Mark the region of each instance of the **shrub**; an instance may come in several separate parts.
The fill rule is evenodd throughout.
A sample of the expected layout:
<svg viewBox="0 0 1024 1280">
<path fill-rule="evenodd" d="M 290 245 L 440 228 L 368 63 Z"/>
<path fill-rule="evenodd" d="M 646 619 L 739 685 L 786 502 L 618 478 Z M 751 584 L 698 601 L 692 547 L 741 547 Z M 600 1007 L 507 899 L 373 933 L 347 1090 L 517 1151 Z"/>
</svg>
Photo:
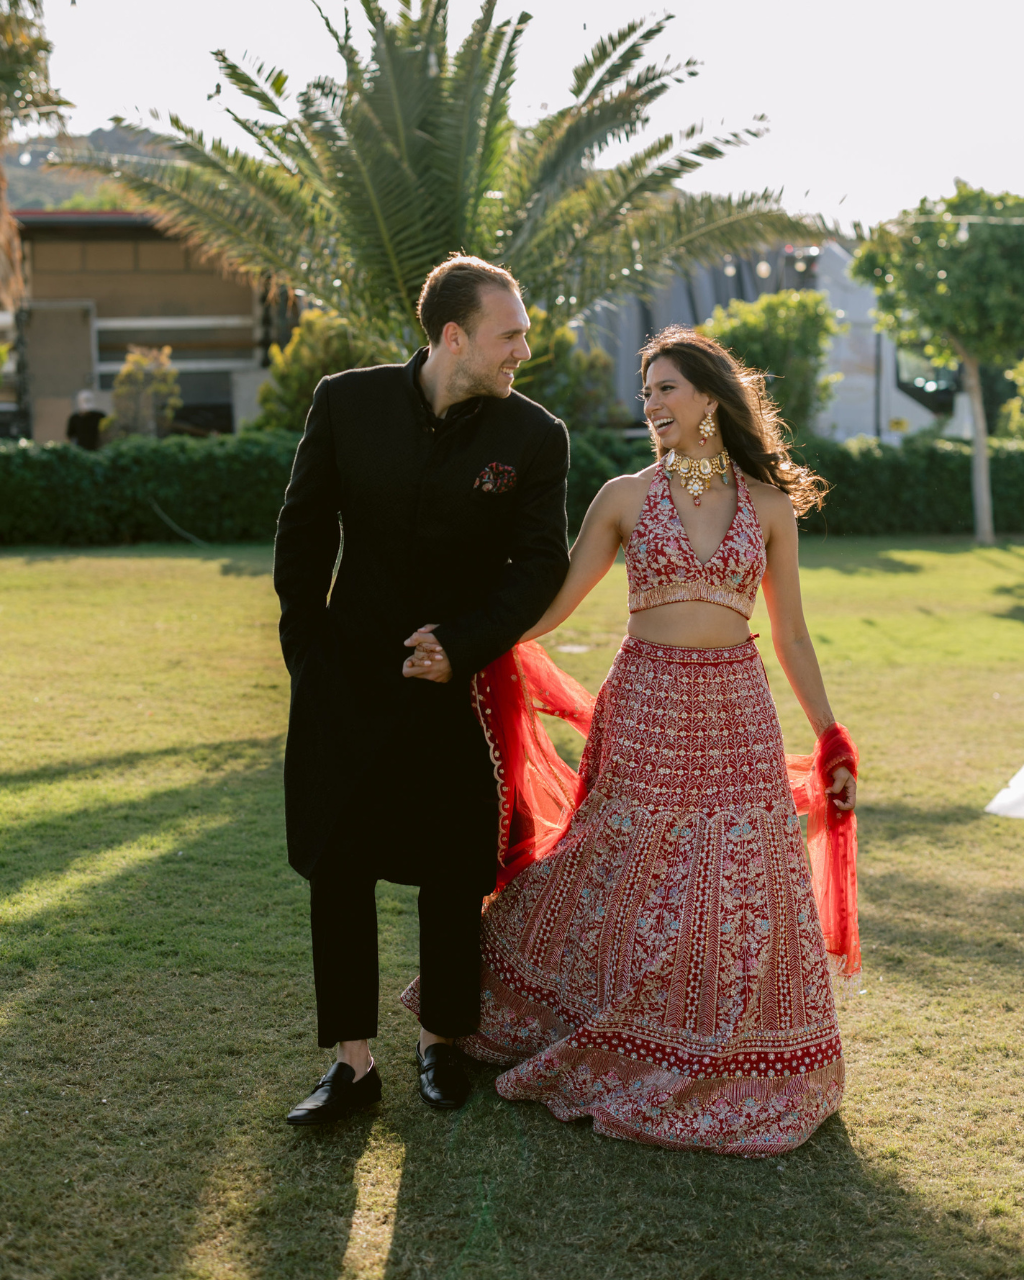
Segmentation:
<svg viewBox="0 0 1024 1280">
<path fill-rule="evenodd" d="M 113 383 L 113 414 L 103 420 L 101 426 L 105 442 L 137 435 L 153 437 L 166 434 L 177 410 L 182 407 L 177 372 L 171 364 L 171 346 L 158 348 L 130 345 L 126 358 Z"/>
<path fill-rule="evenodd" d="M 783 417 L 798 436 L 809 437 L 819 412 L 827 405 L 839 375 L 821 376 L 821 369 L 833 335 L 842 330 L 823 292 L 788 290 L 772 294 L 763 294 L 754 302 L 732 299 L 727 309 L 716 307 L 711 320 L 698 328 L 730 350 L 747 365 L 768 374 L 768 390 L 782 411 Z"/>
<path fill-rule="evenodd" d="M 205 440 L 175 435 L 162 440 L 138 437 L 116 442 L 92 453 L 70 445 L 0 444 L 0 544 L 93 545 L 178 540 L 152 507 L 153 501 L 177 524 L 203 541 L 267 540 L 273 537 L 298 437 L 277 431 L 243 436 L 213 436 Z"/>
<path fill-rule="evenodd" d="M 520 368 L 515 381 L 516 389 L 537 402 L 564 421 L 571 432 L 631 422 L 633 416 L 617 401 L 614 384 L 614 360 L 596 344 L 587 350 L 579 345 L 576 331 L 566 324 L 560 325 L 553 322 L 545 311 L 532 306 L 529 310 L 531 325 L 528 338 L 532 358 Z"/>
<path fill-rule="evenodd" d="M 317 385 L 324 376 L 350 369 L 406 361 L 411 353 L 399 342 L 352 323 L 349 319 L 329 310 L 310 309 L 303 312 L 286 346 L 272 345 L 269 351 L 271 377 L 259 389 L 260 414 L 251 422 L 242 424 L 243 430 L 278 430 L 301 433 Z"/>
<path fill-rule="evenodd" d="M 588 507 L 599 489 L 609 480 L 620 475 L 634 473 L 653 463 L 653 453 L 648 437 L 627 441 L 620 430 L 595 428 L 571 434 L 571 464 L 568 479 L 567 506 L 568 527 L 572 536 L 579 530 Z"/>
</svg>

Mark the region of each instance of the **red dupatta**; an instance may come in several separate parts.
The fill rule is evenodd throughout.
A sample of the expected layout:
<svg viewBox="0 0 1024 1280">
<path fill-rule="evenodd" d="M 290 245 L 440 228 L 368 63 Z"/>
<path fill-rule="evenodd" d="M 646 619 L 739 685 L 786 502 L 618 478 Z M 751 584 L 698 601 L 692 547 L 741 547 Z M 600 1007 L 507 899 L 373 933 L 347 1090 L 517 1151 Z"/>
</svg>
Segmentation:
<svg viewBox="0 0 1024 1280">
<path fill-rule="evenodd" d="M 812 874 L 812 884 L 827 951 L 841 977 L 852 977 L 862 972 L 857 909 L 857 821 L 855 813 L 838 809 L 828 789 L 832 784 L 834 771 L 844 765 L 856 778 L 859 758 L 856 747 L 845 727 L 836 722 L 822 733 L 811 755 L 786 755 L 787 769 L 798 813 L 807 816 L 807 841 Z"/>
<path fill-rule="evenodd" d="M 560 669 L 535 641 L 517 645 L 473 678 L 473 704 L 486 736 L 499 785 L 499 836 L 497 889 L 501 889 L 531 863 L 548 855 L 566 830 L 584 794 L 578 774 L 559 757 L 536 712 L 542 711 L 571 723 L 584 737 L 589 733 L 595 700 L 588 691 Z"/>
<path fill-rule="evenodd" d="M 559 757 L 538 716 L 538 711 L 564 719 L 585 736 L 589 732 L 596 699 L 552 661 L 542 646 L 532 641 L 517 645 L 473 678 L 473 705 L 488 742 L 499 786 L 500 810 L 497 889 L 501 890 L 530 864 L 549 855 L 565 833 L 584 795 L 581 777 Z M 843 765 L 856 777 L 859 754 L 846 729 L 836 723 L 822 734 L 811 756 L 785 756 L 797 812 L 808 816 L 808 845 L 813 887 L 826 947 L 834 969 L 842 977 L 854 977 L 861 970 L 856 885 L 857 824 L 854 813 L 837 809 L 828 791 L 834 770 Z"/>
</svg>

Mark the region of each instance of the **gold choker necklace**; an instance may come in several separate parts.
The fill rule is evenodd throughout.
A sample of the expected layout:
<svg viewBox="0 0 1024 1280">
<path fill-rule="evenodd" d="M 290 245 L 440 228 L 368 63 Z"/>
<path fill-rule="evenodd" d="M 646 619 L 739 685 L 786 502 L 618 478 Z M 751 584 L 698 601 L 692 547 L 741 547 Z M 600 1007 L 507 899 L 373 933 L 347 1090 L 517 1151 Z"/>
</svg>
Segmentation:
<svg viewBox="0 0 1024 1280">
<path fill-rule="evenodd" d="M 723 483 L 729 485 L 728 470 L 730 459 L 728 451 L 724 449 L 714 458 L 691 458 L 672 450 L 665 461 L 665 468 L 668 473 L 676 475 L 692 497 L 695 506 L 700 506 L 701 495 L 708 490 L 715 475 L 721 475 Z"/>
</svg>

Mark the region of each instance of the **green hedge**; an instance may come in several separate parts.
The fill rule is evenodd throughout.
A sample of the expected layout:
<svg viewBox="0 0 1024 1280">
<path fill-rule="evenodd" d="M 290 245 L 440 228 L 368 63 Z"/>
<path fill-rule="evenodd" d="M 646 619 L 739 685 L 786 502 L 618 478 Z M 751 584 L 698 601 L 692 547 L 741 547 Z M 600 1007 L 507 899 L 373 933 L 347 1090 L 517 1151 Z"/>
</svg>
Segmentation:
<svg viewBox="0 0 1024 1280">
<path fill-rule="evenodd" d="M 617 476 L 636 472 L 651 464 L 653 455 L 649 439 L 625 440 L 620 430 L 598 428 L 573 433 L 571 439 L 571 465 L 568 480 L 567 504 L 568 526 L 572 534 L 578 531 L 591 501 L 601 487 L 609 480 Z"/>
<path fill-rule="evenodd" d="M 205 439 L 125 440 L 90 454 L 70 445 L 0 444 L 0 544 L 92 545 L 178 540 L 152 508 L 153 501 L 179 526 L 207 542 L 271 540 L 298 437 L 290 433 L 271 431 Z M 808 532 L 840 534 L 969 533 L 972 528 L 969 445 L 953 441 L 908 441 L 900 449 L 863 438 L 839 444 L 819 439 L 801 447 L 800 456 L 834 484 L 823 511 L 811 513 L 803 523 Z M 578 529 L 590 500 L 607 479 L 648 466 L 652 456 L 646 439 L 627 441 L 615 430 L 594 429 L 574 434 L 568 501 L 570 530 Z M 1024 441 L 997 439 L 990 442 L 995 526 L 1001 533 L 1024 533 Z"/>
<path fill-rule="evenodd" d="M 182 528 L 204 541 L 218 542 L 272 539 L 298 438 L 289 432 L 267 432 L 200 439 L 173 436 L 163 440 L 136 438 L 113 443 L 93 453 L 65 444 L 38 445 L 14 443 L 0 445 L 0 544 L 94 545 L 179 540 L 152 508 L 151 499 Z"/>
<path fill-rule="evenodd" d="M 813 511 L 801 522 L 805 531 L 819 533 L 876 535 L 895 533 L 970 533 L 973 528 L 971 488 L 971 445 L 958 441 L 910 438 L 900 447 L 880 444 L 872 438 L 860 437 L 840 444 L 820 439 L 802 445 L 796 455 L 833 484 L 822 511 Z M 990 439 L 990 459 L 995 529 L 1002 533 L 1024 533 L 1024 440 Z"/>
</svg>

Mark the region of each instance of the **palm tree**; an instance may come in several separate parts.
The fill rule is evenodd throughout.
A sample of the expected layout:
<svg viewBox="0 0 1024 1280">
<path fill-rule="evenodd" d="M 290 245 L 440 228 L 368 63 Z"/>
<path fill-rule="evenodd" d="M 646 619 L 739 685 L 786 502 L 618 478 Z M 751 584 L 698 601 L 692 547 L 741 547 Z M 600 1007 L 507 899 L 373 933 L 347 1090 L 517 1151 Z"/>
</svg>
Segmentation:
<svg viewBox="0 0 1024 1280">
<path fill-rule="evenodd" d="M 657 139 L 614 168 L 599 167 L 600 154 L 613 142 L 633 139 L 646 126 L 651 105 L 674 84 L 698 74 L 693 59 L 679 66 L 646 62 L 648 48 L 670 20 L 634 20 L 596 45 L 573 73 L 571 104 L 528 129 L 516 128 L 507 112 L 519 44 L 529 16 L 494 24 L 495 0 L 485 0 L 469 35 L 453 55 L 447 45 L 447 0 L 423 0 L 415 17 L 407 0 L 393 22 L 375 0 L 361 0 L 373 34 L 372 56 L 365 61 L 353 46 L 348 17 L 341 33 L 316 5 L 344 65 L 344 78 L 320 77 L 300 91 L 289 110 L 286 73 L 260 63 L 248 71 L 221 51 L 214 54 L 225 79 L 259 110 L 254 116 L 228 111 L 255 146 L 257 154 L 210 140 L 172 115 L 172 133 L 156 139 L 171 155 L 144 157 L 75 152 L 61 162 L 111 175 L 156 211 L 165 227 L 240 270 L 382 327 L 416 336 L 415 301 L 428 270 L 455 248 L 507 264 L 553 319 L 587 314 L 601 299 L 648 291 L 665 273 L 791 235 L 807 235 L 807 225 L 789 218 L 772 191 L 738 198 L 682 194 L 675 182 L 730 148 L 762 135 L 762 123 L 725 137 L 701 139 L 699 127 Z"/>
<path fill-rule="evenodd" d="M 49 83 L 48 60 L 52 47 L 41 28 L 42 0 L 0 0 L 0 149 L 7 146 L 14 128 L 18 123 L 63 124 L 61 109 L 70 105 Z M 22 288 L 20 241 L 16 225 L 8 209 L 6 177 L 0 164 L 0 310 L 12 310 L 20 299 Z"/>
</svg>

